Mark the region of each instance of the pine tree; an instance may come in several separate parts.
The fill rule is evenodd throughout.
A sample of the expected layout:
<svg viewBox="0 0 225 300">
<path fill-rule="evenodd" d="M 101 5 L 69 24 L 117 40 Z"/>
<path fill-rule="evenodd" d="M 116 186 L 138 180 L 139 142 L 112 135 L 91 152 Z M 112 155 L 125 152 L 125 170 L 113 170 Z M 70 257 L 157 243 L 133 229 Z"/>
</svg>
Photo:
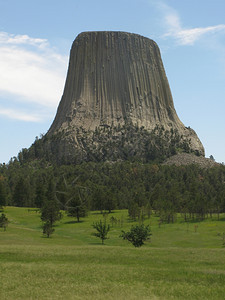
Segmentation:
<svg viewBox="0 0 225 300">
<path fill-rule="evenodd" d="M 69 199 L 67 202 L 67 212 L 68 216 L 77 218 L 77 222 L 80 222 L 80 218 L 83 217 L 85 217 L 87 213 L 87 209 L 85 201 L 85 198 L 82 192 L 82 190 L 77 187 L 75 187 L 71 190 Z"/>
<path fill-rule="evenodd" d="M 36 183 L 35 198 L 35 206 L 39 208 L 41 208 L 43 205 L 46 199 L 46 196 L 44 184 L 42 180 L 38 180 L 37 185 Z"/>
<path fill-rule="evenodd" d="M 4 180 L 4 177 L 0 176 L 0 208 L 6 205 L 6 200 L 7 196 L 6 191 Z"/>
<path fill-rule="evenodd" d="M 46 221 L 43 225 L 43 234 L 47 235 L 47 238 L 49 238 L 53 233 L 55 231 L 51 223 L 49 222 L 51 221 Z"/>
<path fill-rule="evenodd" d="M 2 215 L 0 217 L 0 227 L 3 227 L 4 229 L 4 231 L 6 231 L 6 227 L 8 226 L 9 221 L 5 214 L 3 212 Z"/>
<path fill-rule="evenodd" d="M 14 205 L 19 207 L 30 206 L 30 201 L 29 186 L 28 182 L 21 176 L 17 182 L 17 183 L 14 190 L 13 195 L 13 199 Z"/>
<path fill-rule="evenodd" d="M 46 222 L 50 222 L 50 223 L 52 227 L 54 223 L 62 218 L 62 213 L 61 215 L 59 204 L 56 197 L 55 192 L 55 188 L 54 184 L 52 180 L 50 180 L 47 191 L 46 196 L 46 200 L 41 209 L 41 217 L 42 221 Z"/>
</svg>

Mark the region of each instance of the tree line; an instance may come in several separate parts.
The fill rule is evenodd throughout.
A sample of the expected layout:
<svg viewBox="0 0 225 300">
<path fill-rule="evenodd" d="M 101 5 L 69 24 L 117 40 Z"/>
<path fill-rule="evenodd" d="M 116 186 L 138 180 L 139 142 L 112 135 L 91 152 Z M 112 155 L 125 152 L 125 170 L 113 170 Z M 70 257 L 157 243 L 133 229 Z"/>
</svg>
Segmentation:
<svg viewBox="0 0 225 300">
<path fill-rule="evenodd" d="M 84 217 L 88 210 L 97 210 L 110 212 L 115 209 L 128 209 L 130 217 L 134 219 L 149 216 L 153 212 L 159 215 L 162 222 L 175 222 L 177 213 L 181 213 L 185 220 L 206 218 L 216 213 L 219 219 L 221 213 L 225 212 L 225 166 L 221 165 L 206 169 L 202 169 L 197 165 L 193 165 L 176 167 L 150 163 L 132 162 L 127 161 L 121 162 L 86 162 L 76 165 L 64 165 L 60 166 L 37 160 L 27 163 L 22 163 L 15 157 L 7 164 L 0 165 L 0 206 L 8 205 L 22 207 L 34 207 L 41 208 L 47 205 L 49 199 L 54 198 L 60 210 L 66 210 L 68 214 L 77 219 Z"/>
</svg>

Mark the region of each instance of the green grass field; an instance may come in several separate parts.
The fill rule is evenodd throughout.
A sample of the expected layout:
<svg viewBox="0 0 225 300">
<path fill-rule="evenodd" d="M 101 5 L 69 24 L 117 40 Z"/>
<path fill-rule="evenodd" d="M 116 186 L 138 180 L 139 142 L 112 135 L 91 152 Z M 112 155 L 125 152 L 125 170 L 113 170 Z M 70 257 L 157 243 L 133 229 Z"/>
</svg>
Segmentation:
<svg viewBox="0 0 225 300">
<path fill-rule="evenodd" d="M 5 212 L 10 221 L 6 233 L 0 228 L 0 299 L 119 299 L 225 299 L 225 250 L 222 246 L 222 236 L 217 234 L 225 232 L 225 216 L 221 216 L 221 221 L 215 218 L 201 222 L 195 222 L 187 224 L 178 219 L 176 223 L 162 225 L 159 229 L 157 217 L 153 216 L 150 220 L 146 220 L 145 224 L 150 224 L 152 233 L 151 242 L 147 242 L 142 248 L 136 248 L 119 237 L 122 229 L 127 230 L 135 223 L 130 221 L 127 216 L 127 211 L 117 211 L 107 217 L 109 224 L 111 215 L 123 222 L 113 226 L 106 241 L 105 245 L 101 245 L 101 241 L 91 234 L 95 231 L 92 227 L 93 222 L 102 219 L 102 215 L 95 212 L 91 213 L 79 223 L 66 216 L 55 225 L 55 232 L 50 239 L 43 237 L 41 227 L 40 214 L 25 208 L 6 207 Z M 195 233 L 195 225 L 199 225 Z"/>
</svg>

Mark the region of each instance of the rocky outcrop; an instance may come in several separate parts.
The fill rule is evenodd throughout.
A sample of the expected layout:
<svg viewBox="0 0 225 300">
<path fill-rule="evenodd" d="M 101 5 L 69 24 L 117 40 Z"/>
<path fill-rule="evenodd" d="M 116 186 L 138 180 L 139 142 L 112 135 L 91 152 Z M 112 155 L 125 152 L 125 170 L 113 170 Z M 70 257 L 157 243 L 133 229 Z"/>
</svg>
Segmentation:
<svg viewBox="0 0 225 300">
<path fill-rule="evenodd" d="M 188 165 L 192 165 L 194 164 L 199 166 L 202 168 L 209 168 L 214 167 L 222 165 L 209 158 L 206 158 L 201 156 L 197 156 L 193 154 L 187 153 L 179 153 L 167 159 L 163 163 L 163 165 L 172 165 L 179 166 Z"/>
<path fill-rule="evenodd" d="M 81 128 L 89 132 L 101 127 L 115 127 L 122 126 L 129 123 L 141 128 L 151 131 L 157 126 L 163 127 L 166 131 L 176 130 L 181 137 L 188 142 L 192 151 L 197 151 L 200 155 L 204 155 L 204 149 L 194 130 L 185 127 L 176 114 L 170 89 L 161 58 L 160 52 L 157 44 L 153 41 L 140 35 L 121 32 L 85 32 L 78 35 L 72 46 L 67 77 L 64 92 L 54 121 L 47 135 L 52 136 L 60 132 L 64 134 L 70 142 L 71 149 L 71 143 L 79 147 L 80 144 L 77 138 L 77 129 Z"/>
</svg>

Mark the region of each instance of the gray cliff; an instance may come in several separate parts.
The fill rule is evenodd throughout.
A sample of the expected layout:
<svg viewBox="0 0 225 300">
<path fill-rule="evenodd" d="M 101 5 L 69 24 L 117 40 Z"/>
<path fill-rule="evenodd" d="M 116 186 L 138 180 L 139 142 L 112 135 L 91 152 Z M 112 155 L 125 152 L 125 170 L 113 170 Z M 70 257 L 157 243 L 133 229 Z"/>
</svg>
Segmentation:
<svg viewBox="0 0 225 300">
<path fill-rule="evenodd" d="M 76 136 L 77 128 L 81 127 L 88 131 L 93 131 L 99 127 L 106 127 L 122 125 L 129 121 L 136 126 L 143 127 L 147 130 L 151 131 L 158 125 L 163 127 L 167 130 L 176 130 L 183 139 L 188 141 L 192 150 L 204 156 L 204 149 L 194 130 L 185 127 L 176 114 L 170 89 L 163 65 L 159 49 L 156 43 L 152 40 L 136 34 L 121 32 L 106 32 L 85 32 L 78 35 L 72 46 L 67 77 L 63 95 L 57 111 L 55 119 L 47 135 L 50 136 L 60 132 L 68 132 L 75 142 L 78 143 Z"/>
</svg>

